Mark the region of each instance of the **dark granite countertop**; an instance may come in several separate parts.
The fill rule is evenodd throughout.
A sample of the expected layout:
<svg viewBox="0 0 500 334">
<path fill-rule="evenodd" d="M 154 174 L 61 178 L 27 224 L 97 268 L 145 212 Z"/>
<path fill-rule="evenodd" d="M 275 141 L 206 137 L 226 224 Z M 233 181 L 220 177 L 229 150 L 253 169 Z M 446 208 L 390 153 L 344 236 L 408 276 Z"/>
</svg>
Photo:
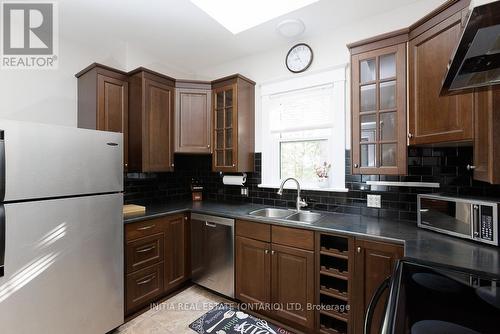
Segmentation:
<svg viewBox="0 0 500 334">
<path fill-rule="evenodd" d="M 461 267 L 483 273 L 492 274 L 500 277 L 500 247 L 485 245 L 417 228 L 416 223 L 348 214 L 325 212 L 320 220 L 312 224 L 305 224 L 265 218 L 250 216 L 249 212 L 267 206 L 245 203 L 226 203 L 205 201 L 201 202 L 182 201 L 178 202 L 162 203 L 146 205 L 146 213 L 124 218 L 125 224 L 163 216 L 174 213 L 189 212 L 213 215 L 230 218 L 248 220 L 298 228 L 309 229 L 317 231 L 333 232 L 373 239 L 389 241 L 404 244 L 406 257 L 442 265 Z"/>
</svg>

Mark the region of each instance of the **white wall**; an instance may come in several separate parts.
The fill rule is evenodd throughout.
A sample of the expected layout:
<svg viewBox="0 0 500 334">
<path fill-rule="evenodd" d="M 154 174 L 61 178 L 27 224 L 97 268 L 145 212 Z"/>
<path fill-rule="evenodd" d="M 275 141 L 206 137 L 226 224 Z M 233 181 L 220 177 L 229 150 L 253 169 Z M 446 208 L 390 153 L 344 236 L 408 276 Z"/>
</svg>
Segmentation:
<svg viewBox="0 0 500 334">
<path fill-rule="evenodd" d="M 314 54 L 314 61 L 310 68 L 305 74 L 320 71 L 341 65 L 349 62 L 349 55 L 346 44 L 384 33 L 407 27 L 443 3 L 443 0 L 420 0 L 408 6 L 377 16 L 370 17 L 339 28 L 328 35 L 300 41 L 308 43 L 312 47 Z M 280 48 L 257 54 L 198 71 L 199 79 L 209 79 L 226 76 L 235 73 L 240 73 L 257 82 L 256 93 L 256 151 L 262 151 L 262 146 L 260 130 L 261 123 L 260 85 L 266 83 L 298 76 L 289 72 L 284 65 L 284 59 L 288 49 Z M 350 146 L 350 134 L 346 132 L 346 146 Z M 349 112 L 349 97 L 346 100 L 347 112 Z M 349 131 L 350 127 L 347 123 L 345 128 Z M 291 47 L 298 41 L 289 43 Z M 348 97 L 350 93 L 347 88 L 346 93 Z M 351 118 L 348 114 L 346 122 Z"/>
<path fill-rule="evenodd" d="M 85 45 L 68 40 L 59 40 L 59 68 L 55 70 L 0 70 L 0 118 L 75 126 L 77 122 L 77 81 L 74 75 L 94 61 L 125 69 L 126 63 L 125 44 L 120 42 L 105 45 L 107 46 Z"/>
</svg>

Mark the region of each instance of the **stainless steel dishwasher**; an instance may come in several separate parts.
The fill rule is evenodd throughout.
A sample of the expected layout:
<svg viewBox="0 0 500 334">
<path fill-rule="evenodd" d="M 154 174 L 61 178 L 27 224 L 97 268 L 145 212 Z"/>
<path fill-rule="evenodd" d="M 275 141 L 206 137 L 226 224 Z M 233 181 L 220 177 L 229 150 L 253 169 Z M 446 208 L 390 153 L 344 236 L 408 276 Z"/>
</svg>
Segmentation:
<svg viewBox="0 0 500 334">
<path fill-rule="evenodd" d="M 228 297 L 234 298 L 234 220 L 226 218 L 193 213 L 191 216 L 191 259 L 192 281 L 198 284 Z"/>
</svg>

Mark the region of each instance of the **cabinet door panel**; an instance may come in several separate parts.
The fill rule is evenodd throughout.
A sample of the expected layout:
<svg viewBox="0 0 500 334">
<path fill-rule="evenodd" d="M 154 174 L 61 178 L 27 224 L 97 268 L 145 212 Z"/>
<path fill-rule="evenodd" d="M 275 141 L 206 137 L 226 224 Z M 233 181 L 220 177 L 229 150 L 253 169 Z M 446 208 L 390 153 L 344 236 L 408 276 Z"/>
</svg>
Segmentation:
<svg viewBox="0 0 500 334">
<path fill-rule="evenodd" d="M 127 81 L 109 77 L 98 73 L 97 79 L 98 83 L 98 95 L 97 130 L 116 132 L 123 133 L 124 137 L 124 164 L 126 169 L 128 162 L 128 83 Z"/>
<path fill-rule="evenodd" d="M 269 243 L 254 240 L 238 236 L 236 239 L 236 255 L 235 259 L 236 267 L 236 298 L 244 302 L 251 303 L 269 303 L 271 299 L 270 294 L 271 269 L 270 258 Z"/>
<path fill-rule="evenodd" d="M 172 131 L 171 127 L 173 104 L 173 88 L 169 86 L 147 79 L 145 79 L 145 97 L 147 121 L 146 123 L 147 129 L 147 136 L 146 140 L 148 145 L 144 146 L 148 149 L 143 152 L 143 159 L 146 161 L 147 171 L 151 172 L 170 171 L 172 167 L 171 135 Z"/>
<path fill-rule="evenodd" d="M 406 112 L 406 48 L 404 43 L 355 55 L 351 56 L 352 72 L 352 174 L 406 174 L 407 168 Z"/>
<path fill-rule="evenodd" d="M 272 244 L 272 303 L 280 303 L 283 307 L 276 311 L 277 316 L 293 324 L 301 325 L 301 327 L 310 329 L 314 328 L 314 311 L 306 309 L 314 303 L 314 252 L 283 246 Z M 301 305 L 297 308 L 295 305 Z"/>
<path fill-rule="evenodd" d="M 211 139 L 210 126 L 211 120 L 210 116 L 211 104 L 211 92 L 203 90 L 188 90 L 184 89 L 177 92 L 175 144 L 175 151 L 181 153 L 210 153 L 211 149 L 210 145 Z"/>
<path fill-rule="evenodd" d="M 166 261 L 167 268 L 166 273 L 167 280 L 166 283 L 166 290 L 170 290 L 186 281 L 188 277 L 188 266 L 187 259 L 189 258 L 188 249 L 188 231 L 187 216 L 179 215 L 169 219 L 167 232 Z"/>
<path fill-rule="evenodd" d="M 467 94 L 443 97 L 439 96 L 443 79 L 452 53 L 460 37 L 462 16 L 459 12 L 410 41 L 409 49 L 410 95 L 410 118 L 409 122 L 410 144 L 425 144 L 456 141 L 472 140 L 473 132 L 473 99 L 472 94 Z"/>
<path fill-rule="evenodd" d="M 355 240 L 356 253 L 354 275 L 354 290 L 353 294 L 354 308 L 355 313 L 353 319 L 356 333 L 362 333 L 365 313 L 374 292 L 385 279 L 392 275 L 396 260 L 403 256 L 403 247 L 400 245 L 364 240 Z M 380 300 L 375 310 L 372 324 L 371 333 L 378 333 L 381 323 L 383 310 L 387 297 L 387 292 Z"/>
</svg>

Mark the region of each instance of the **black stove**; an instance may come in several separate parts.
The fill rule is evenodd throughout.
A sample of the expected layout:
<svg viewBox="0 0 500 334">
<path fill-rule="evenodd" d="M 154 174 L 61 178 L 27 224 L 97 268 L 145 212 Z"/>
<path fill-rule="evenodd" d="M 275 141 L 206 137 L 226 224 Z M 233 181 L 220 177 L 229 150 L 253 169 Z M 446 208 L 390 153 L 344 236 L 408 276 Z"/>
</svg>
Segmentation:
<svg viewBox="0 0 500 334">
<path fill-rule="evenodd" d="M 394 274 L 387 285 L 390 289 L 389 296 L 381 333 L 388 334 L 479 334 L 500 334 L 500 277 L 491 276 L 487 274 L 481 274 L 463 269 L 424 263 L 406 259 L 399 261 Z"/>
</svg>

